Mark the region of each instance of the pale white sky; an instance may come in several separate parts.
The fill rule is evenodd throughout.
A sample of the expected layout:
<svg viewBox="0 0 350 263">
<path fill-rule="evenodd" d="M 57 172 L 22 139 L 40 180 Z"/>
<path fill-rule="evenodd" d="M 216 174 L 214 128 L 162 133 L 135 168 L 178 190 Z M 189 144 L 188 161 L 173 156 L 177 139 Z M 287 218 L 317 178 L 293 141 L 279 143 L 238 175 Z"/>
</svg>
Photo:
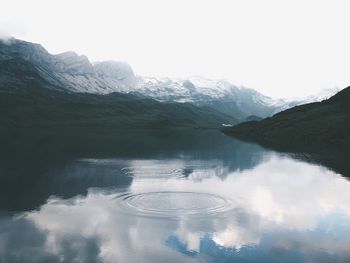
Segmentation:
<svg viewBox="0 0 350 263">
<path fill-rule="evenodd" d="M 275 97 L 305 96 L 333 86 L 345 87 L 350 84 L 350 14 L 350 1 L 331 0 L 327 1 L 317 0 L 240 0 L 109 0 L 0 0 L 0 36 L 10 35 L 26 40 L 40 43 L 52 53 L 56 53 L 71 50 L 87 55 L 92 61 L 110 59 L 128 61 L 138 75 L 181 77 L 200 75 L 213 78 L 226 78 L 237 84 L 257 89 L 267 95 Z"/>
</svg>

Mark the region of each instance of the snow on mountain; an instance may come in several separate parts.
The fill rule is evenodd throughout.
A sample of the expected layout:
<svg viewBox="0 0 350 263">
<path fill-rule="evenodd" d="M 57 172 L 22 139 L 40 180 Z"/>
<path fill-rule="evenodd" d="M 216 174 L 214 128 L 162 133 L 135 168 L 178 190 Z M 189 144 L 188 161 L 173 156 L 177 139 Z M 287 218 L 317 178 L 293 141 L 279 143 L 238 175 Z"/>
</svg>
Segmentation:
<svg viewBox="0 0 350 263">
<path fill-rule="evenodd" d="M 322 101 L 328 99 L 337 93 L 342 90 L 342 89 L 338 87 L 336 87 L 332 88 L 324 89 L 317 93 L 306 97 L 298 97 L 284 100 L 287 101 L 292 101 L 297 102 L 300 104 L 310 103 L 313 102 Z"/>
<path fill-rule="evenodd" d="M 200 77 L 192 77 L 184 79 L 179 78 L 175 79 L 166 78 L 142 77 L 138 77 L 137 92 L 154 98 L 160 101 L 183 102 L 188 102 L 203 106 L 209 106 L 226 113 L 242 118 L 252 115 L 257 115 L 263 117 L 269 116 L 279 109 L 277 105 L 276 101 L 252 89 L 235 85 L 226 80 L 217 80 Z"/>
<path fill-rule="evenodd" d="M 64 89 L 68 91 L 105 94 L 118 91 L 128 92 L 128 90 L 136 85 L 136 78 L 130 66 L 123 62 L 117 62 L 109 61 L 92 64 L 86 56 L 80 55 L 70 51 L 55 55 L 49 54 L 41 45 L 14 39 L 13 40 L 4 42 L 0 40 L 0 63 L 6 65 L 6 63 L 10 65 L 15 60 L 19 61 L 22 60 L 30 64 L 33 69 L 53 88 L 57 88 Z M 5 78 L 9 81 L 15 81 Z M 7 83 L 1 83 L 4 85 Z"/>
<path fill-rule="evenodd" d="M 270 98 L 252 89 L 235 85 L 226 80 L 215 80 L 202 77 L 178 78 L 174 79 L 136 76 L 130 66 L 126 62 L 107 61 L 91 63 L 87 57 L 70 51 L 55 55 L 48 53 L 41 45 L 15 39 L 9 41 L 0 41 L 0 64 L 5 70 L 0 73 L 0 79 L 2 86 L 11 86 L 14 82 L 18 87 L 21 78 L 23 86 L 31 78 L 23 76 L 24 72 L 35 71 L 45 83 L 50 83 L 49 88 L 63 89 L 67 91 L 90 93 L 107 94 L 112 92 L 135 93 L 150 97 L 162 102 L 171 102 L 192 103 L 199 106 L 209 106 L 234 117 L 243 119 L 252 115 L 263 117 L 270 116 L 282 110 L 307 102 L 317 101 L 335 94 L 334 90 L 302 99 L 283 100 Z M 24 61 L 28 64 L 18 76 L 12 73 L 24 66 Z"/>
<path fill-rule="evenodd" d="M 167 100 L 172 99 L 178 101 L 187 101 L 191 102 L 199 100 L 204 100 L 223 99 L 226 95 L 238 97 L 240 91 L 245 88 L 236 86 L 225 80 L 215 80 L 202 77 L 192 77 L 185 79 L 178 78 L 174 79 L 166 78 L 142 77 L 138 77 L 138 84 L 137 91 L 144 93 L 148 92 L 148 94 L 160 100 Z"/>
<path fill-rule="evenodd" d="M 130 65 L 125 62 L 109 61 L 105 61 L 101 62 L 98 62 L 93 64 L 94 69 L 98 76 L 99 77 L 104 79 L 112 83 L 117 80 L 118 82 L 123 84 L 123 86 L 128 87 L 134 87 L 136 84 L 136 78 L 134 73 Z"/>
<path fill-rule="evenodd" d="M 275 102 L 276 112 L 274 112 L 274 114 L 281 111 L 300 105 L 309 103 L 318 102 L 328 99 L 343 89 L 336 87 L 334 88 L 325 89 L 316 94 L 305 97 L 297 97 L 284 99 L 280 99 L 274 100 Z"/>
</svg>

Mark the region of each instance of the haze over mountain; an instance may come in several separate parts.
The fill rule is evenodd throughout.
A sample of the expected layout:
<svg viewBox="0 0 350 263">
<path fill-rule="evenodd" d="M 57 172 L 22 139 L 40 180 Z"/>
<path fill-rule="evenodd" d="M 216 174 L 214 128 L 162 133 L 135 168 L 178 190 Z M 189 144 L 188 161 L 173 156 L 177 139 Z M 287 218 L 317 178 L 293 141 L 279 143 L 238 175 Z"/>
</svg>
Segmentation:
<svg viewBox="0 0 350 263">
<path fill-rule="evenodd" d="M 0 35 L 9 35 L 32 42 L 41 43 L 49 52 L 56 54 L 71 50 L 87 55 L 91 61 L 118 60 L 128 61 L 137 75 L 164 77 L 186 77 L 199 75 L 215 79 L 227 79 L 236 84 L 256 89 L 260 92 L 273 98 L 308 96 L 330 87 L 345 87 L 350 81 L 348 69 L 350 39 L 347 35 L 350 18 L 347 13 L 349 6 L 348 2 L 343 0 L 333 1 L 306 1 L 298 0 L 285 2 L 274 0 L 259 1 L 201 0 L 182 0 L 172 1 L 154 0 L 144 1 L 140 0 L 116 1 L 104 0 L 97 1 L 69 0 L 54 1 L 36 0 L 32 1 L 14 0 L 4 0 L 0 20 Z"/>
<path fill-rule="evenodd" d="M 79 133 L 91 131 L 101 131 L 120 129 L 132 129 L 199 128 L 209 128 L 220 127 L 222 123 L 236 123 L 234 118 L 214 109 L 206 107 L 200 107 L 187 103 L 163 103 L 138 94 L 128 94 L 117 92 L 127 90 L 135 84 L 136 79 L 131 69 L 126 63 L 116 62 L 103 62 L 91 64 L 86 56 L 79 56 L 73 52 L 67 52 L 56 55 L 51 55 L 40 45 L 13 39 L 9 42 L 0 42 L 0 119 L 1 123 L 0 132 L 7 135 L 24 134 L 33 134 L 47 130 L 59 133 Z"/>
<path fill-rule="evenodd" d="M 50 54 L 40 45 L 12 38 L 6 41 L 0 41 L 0 62 L 3 69 L 0 76 L 1 87 L 24 87 L 33 80 L 44 82 L 47 88 L 72 92 L 100 94 L 106 94 L 117 92 L 147 96 L 161 102 L 168 102 L 191 103 L 197 106 L 208 106 L 236 119 L 244 119 L 249 116 L 254 115 L 261 117 L 266 117 L 284 109 L 303 103 L 305 99 L 286 100 L 270 98 L 252 89 L 237 86 L 225 80 L 214 80 L 201 77 L 195 77 L 183 79 L 158 78 L 137 76 L 126 62 L 112 61 L 107 61 L 91 63 L 87 57 L 70 51 L 55 55 Z M 318 97 L 309 98 L 308 101 L 315 101 L 323 99 L 325 95 Z M 32 76 L 34 70 L 38 77 Z"/>
</svg>

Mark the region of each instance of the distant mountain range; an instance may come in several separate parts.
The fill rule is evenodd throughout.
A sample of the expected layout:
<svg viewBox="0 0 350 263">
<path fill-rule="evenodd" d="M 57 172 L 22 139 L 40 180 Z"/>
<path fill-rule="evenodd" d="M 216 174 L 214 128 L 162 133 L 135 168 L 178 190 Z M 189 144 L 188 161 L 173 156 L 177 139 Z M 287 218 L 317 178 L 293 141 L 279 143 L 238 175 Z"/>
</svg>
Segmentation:
<svg viewBox="0 0 350 263">
<path fill-rule="evenodd" d="M 194 77 L 186 79 L 155 78 L 139 77 L 138 80 L 137 92 L 150 96 L 160 101 L 188 102 L 200 106 L 208 106 L 239 119 L 243 119 L 251 115 L 256 115 L 265 117 L 279 111 L 286 104 L 279 100 L 274 100 L 252 89 L 236 86 L 225 80 L 214 80 L 201 77 Z"/>
<path fill-rule="evenodd" d="M 330 98 L 321 102 L 306 104 L 292 108 L 260 121 L 254 121 L 242 123 L 232 127 L 226 127 L 224 130 L 225 133 L 245 140 L 257 142 L 267 146 L 283 150 L 305 152 L 320 151 L 335 149 L 338 151 L 350 151 L 350 86 Z"/>
<path fill-rule="evenodd" d="M 99 94 L 107 94 L 115 92 L 131 94 L 138 96 L 142 95 L 164 103 L 189 103 L 201 107 L 209 107 L 224 114 L 225 118 L 229 115 L 235 120 L 245 120 L 248 116 L 267 117 L 280 111 L 306 102 L 322 100 L 332 95 L 332 90 L 321 96 L 311 98 L 290 100 L 276 100 L 266 96 L 252 89 L 236 86 L 225 80 L 214 80 L 198 77 L 183 79 L 157 78 L 136 76 L 130 66 L 126 62 L 108 61 L 91 63 L 86 56 L 79 55 L 71 51 L 55 55 L 48 53 L 41 45 L 14 39 L 10 39 L 6 41 L 0 41 L 0 89 L 15 90 L 38 84 L 45 88 L 58 91 Z"/>
</svg>

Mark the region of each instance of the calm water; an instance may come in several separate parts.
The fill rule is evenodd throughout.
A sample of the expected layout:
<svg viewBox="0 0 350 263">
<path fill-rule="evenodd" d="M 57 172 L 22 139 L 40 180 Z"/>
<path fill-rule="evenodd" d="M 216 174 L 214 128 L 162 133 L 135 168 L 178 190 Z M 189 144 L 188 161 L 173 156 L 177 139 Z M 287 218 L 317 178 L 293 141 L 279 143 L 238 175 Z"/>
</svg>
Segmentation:
<svg viewBox="0 0 350 263">
<path fill-rule="evenodd" d="M 350 181 L 328 168 L 265 149 L 257 145 L 240 142 L 217 132 L 189 133 L 151 135 L 130 134 L 106 150 L 78 152 L 73 155 L 63 153 L 57 157 L 37 154 L 35 149 L 32 154 L 3 159 L 0 163 L 0 262 L 320 262 L 350 262 Z"/>
</svg>

